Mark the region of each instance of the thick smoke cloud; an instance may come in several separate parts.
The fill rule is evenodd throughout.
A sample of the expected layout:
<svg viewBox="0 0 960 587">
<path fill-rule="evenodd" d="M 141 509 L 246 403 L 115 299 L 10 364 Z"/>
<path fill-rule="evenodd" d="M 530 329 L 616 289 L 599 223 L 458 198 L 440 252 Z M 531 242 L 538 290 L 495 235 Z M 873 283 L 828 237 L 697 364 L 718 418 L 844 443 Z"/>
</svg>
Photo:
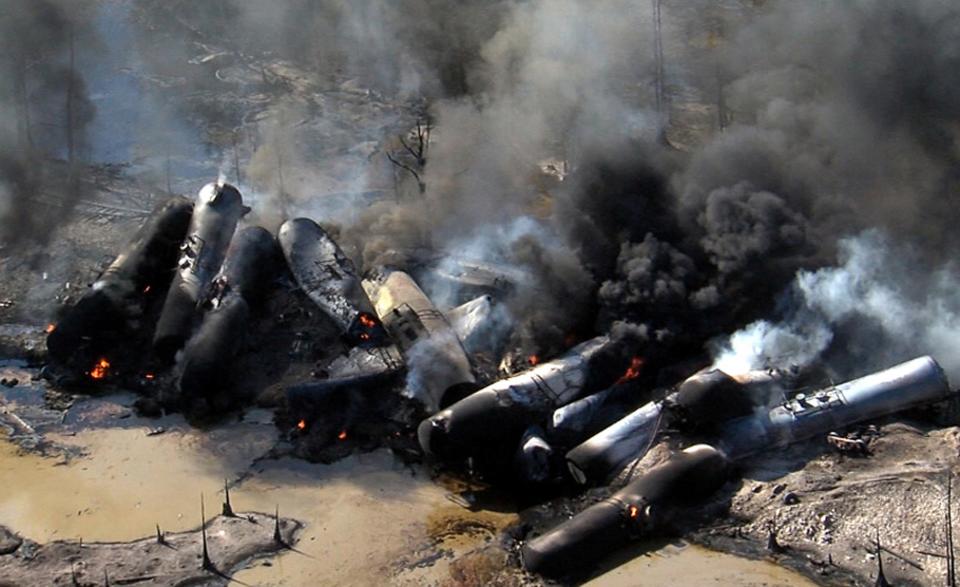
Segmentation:
<svg viewBox="0 0 960 587">
<path fill-rule="evenodd" d="M 929 0 L 906 6 L 897 2 L 766 3 L 763 7 L 690 5 L 663 1 L 666 112 L 656 113 L 654 31 L 651 11 L 630 2 L 565 0 L 491 3 L 279 3 L 212 3 L 196 8 L 236 33 L 257 31 L 257 41 L 292 59 L 296 54 L 356 76 L 361 84 L 397 95 L 421 94 L 428 99 L 432 133 L 425 163 L 417 168 L 424 190 L 412 189 L 413 176 L 397 171 L 406 188 L 400 201 L 380 201 L 341 221 L 340 235 L 366 266 L 415 264 L 423 250 L 505 264 L 527 274 L 510 308 L 546 333 L 535 343 L 555 348 L 568 332 L 599 311 L 598 329 L 624 319 L 651 333 L 654 341 L 694 349 L 708 338 L 774 312 L 776 299 L 798 269 L 814 269 L 833 260 L 838 239 L 872 226 L 882 226 L 893 237 L 948 251 L 954 241 L 948 220 L 958 213 L 947 205 L 956 159 L 951 132 L 957 95 L 955 8 Z M 661 141 L 660 121 L 676 113 L 688 95 L 711 96 L 715 93 L 726 129 L 677 153 Z M 503 231 L 519 217 L 528 219 L 535 231 Z M 307 197 L 295 198 L 291 210 L 317 210 Z M 302 24 L 312 23 L 325 34 L 303 35 Z M 562 173 L 543 173 L 548 161 Z"/>
<path fill-rule="evenodd" d="M 956 110 L 948 105 L 960 99 L 960 77 L 958 73 L 960 10 L 945 2 L 902 3 L 883 1 L 822 4 L 793 3 L 777 7 L 744 30 L 729 54 L 731 71 L 739 72 L 728 88 L 733 109 L 746 121 L 696 155 L 676 183 L 684 205 L 694 211 L 739 179 L 771 192 L 786 212 L 775 225 L 790 230 L 790 243 L 805 243 L 819 265 L 830 260 L 839 241 L 838 268 L 800 272 L 785 305 L 783 322 L 755 322 L 722 344 L 717 363 L 735 369 L 778 361 L 806 364 L 819 358 L 845 377 L 924 353 L 931 353 L 957 378 L 954 309 L 947 288 L 957 278 L 949 259 L 957 252 L 957 208 L 949 203 L 957 186 Z M 884 236 L 860 230 L 881 227 Z M 786 267 L 805 265 L 791 259 Z M 775 258 L 785 258 L 772 247 Z"/>
<path fill-rule="evenodd" d="M 960 378 L 960 302 L 955 293 L 960 282 L 954 262 L 931 267 L 926 251 L 894 244 L 878 231 L 868 231 L 860 235 L 840 241 L 840 265 L 797 274 L 793 287 L 789 315 L 779 322 L 758 321 L 737 332 L 716 349 L 718 367 L 734 373 L 777 365 L 792 364 L 803 368 L 823 357 L 839 376 L 847 377 L 925 354 L 935 355 L 952 379 Z"/>
<path fill-rule="evenodd" d="M 257 219 L 274 225 L 287 216 L 306 214 L 330 225 L 346 250 L 367 268 L 385 264 L 413 270 L 428 261 L 465 259 L 496 264 L 518 277 L 507 311 L 523 327 L 519 345 L 548 354 L 575 339 L 616 326 L 670 356 L 703 352 L 704 341 L 767 317 L 759 337 L 777 339 L 777 360 L 804 362 L 811 356 L 828 359 L 839 368 L 864 357 L 844 319 L 807 320 L 803 296 L 782 294 L 800 270 L 805 276 L 849 254 L 840 241 L 874 227 L 883 230 L 890 251 L 911 250 L 917 269 L 949 272 L 946 261 L 957 249 L 957 130 L 960 84 L 960 9 L 940 1 L 725 2 L 662 0 L 663 62 L 658 64 L 652 6 L 624 0 L 404 1 L 213 0 L 204 3 L 149 0 L 133 8 L 148 73 L 190 99 L 174 101 L 169 115 L 202 125 L 225 177 L 237 177 L 256 207 Z M 884 323 L 872 315 L 861 320 L 882 332 Z M 792 326 L 784 333 L 773 327 L 784 317 Z M 802 350 L 804 340 L 814 340 L 812 355 Z M 657 87 L 663 87 L 663 102 L 658 112 Z"/>
</svg>

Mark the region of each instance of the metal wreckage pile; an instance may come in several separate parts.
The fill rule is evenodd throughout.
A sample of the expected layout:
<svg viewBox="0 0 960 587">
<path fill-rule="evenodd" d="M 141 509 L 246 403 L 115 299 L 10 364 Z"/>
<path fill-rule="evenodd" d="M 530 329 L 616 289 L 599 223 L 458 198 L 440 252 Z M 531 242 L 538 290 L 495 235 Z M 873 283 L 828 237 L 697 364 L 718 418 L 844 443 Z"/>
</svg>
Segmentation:
<svg viewBox="0 0 960 587">
<path fill-rule="evenodd" d="M 523 544 L 520 557 L 526 570 L 553 577 L 584 571 L 624 543 L 660 532 L 685 508 L 708 499 L 734 475 L 737 461 L 756 453 L 832 432 L 856 423 L 921 406 L 952 403 L 956 397 L 935 359 L 925 356 L 849 382 L 796 394 L 798 374 L 788 369 L 734 374 L 707 367 L 668 389 L 648 390 L 639 382 L 643 364 L 617 336 L 605 335 L 586 340 L 546 363 L 530 359 L 528 368 L 484 386 L 469 358 L 481 349 L 496 352 L 487 333 L 495 304 L 496 280 L 477 280 L 495 288 L 442 314 L 407 272 L 380 268 L 364 280 L 334 240 L 315 221 L 301 217 L 284 223 L 276 238 L 262 227 L 235 228 L 247 210 L 236 187 L 222 183 L 204 186 L 195 204 L 177 197 L 162 205 L 88 291 L 49 331 L 47 342 L 51 361 L 61 373 L 80 373 L 86 383 L 116 378 L 137 334 L 152 333 L 151 365 L 170 371 L 177 403 L 185 411 L 231 393 L 228 374 L 252 319 L 285 263 L 296 285 L 337 328 L 347 350 L 309 380 L 286 388 L 286 408 L 297 420 L 293 433 L 304 435 L 358 407 L 351 397 L 417 385 L 424 418 L 415 432 L 424 453 L 445 464 L 464 464 L 496 483 L 517 483 L 525 489 L 550 484 L 604 485 L 618 478 L 628 481 L 622 488 L 565 522 Z M 666 430 L 686 440 L 686 448 L 676 450 L 667 460 L 633 475 L 635 466 Z M 150 306 L 161 306 L 154 329 L 145 322 Z M 468 280 L 484 270 L 474 266 L 458 277 Z M 415 383 L 409 364 L 419 364 Z"/>
</svg>

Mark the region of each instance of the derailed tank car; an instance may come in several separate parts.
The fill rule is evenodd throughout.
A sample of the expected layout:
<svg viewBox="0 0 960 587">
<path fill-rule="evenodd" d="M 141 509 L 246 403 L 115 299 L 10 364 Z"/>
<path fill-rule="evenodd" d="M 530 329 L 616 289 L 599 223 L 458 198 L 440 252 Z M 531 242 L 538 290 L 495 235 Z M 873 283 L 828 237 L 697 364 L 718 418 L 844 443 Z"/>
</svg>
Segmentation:
<svg viewBox="0 0 960 587">
<path fill-rule="evenodd" d="M 335 322 L 349 343 L 355 345 L 376 346 L 385 342 L 386 334 L 362 285 L 353 263 L 327 233 L 315 221 L 305 218 L 296 218 L 283 223 L 278 234 L 278 240 L 292 274 L 303 291 L 329 318 Z"/>
<path fill-rule="evenodd" d="M 240 192 L 228 183 L 209 183 L 200 190 L 193 212 L 188 233 L 182 247 L 178 268 L 166 297 L 154 336 L 154 349 L 161 360 L 170 361 L 190 336 L 201 300 L 214 275 L 219 270 L 239 220 L 249 209 L 244 206 Z"/>
<path fill-rule="evenodd" d="M 770 408 L 731 421 L 724 426 L 720 434 L 719 445 L 733 458 L 740 458 L 767 449 L 785 445 L 857 423 L 916 407 L 946 400 L 955 397 L 949 386 L 945 373 L 938 363 L 931 356 L 923 356 L 869 375 L 808 394 L 799 394 Z"/>
<path fill-rule="evenodd" d="M 185 238 L 190 221 L 193 204 L 185 198 L 175 196 L 157 207 L 129 244 L 106 269 L 73 307 L 69 308 L 60 320 L 52 326 L 47 338 L 47 346 L 52 359 L 62 364 L 73 364 L 83 367 L 89 366 L 121 342 L 129 343 L 130 335 L 136 331 L 150 296 L 164 291 L 171 278 L 181 244 Z"/>
<path fill-rule="evenodd" d="M 724 454 L 709 445 L 696 445 L 674 455 L 664 463 L 654 467 L 608 498 L 591 506 L 555 528 L 527 542 L 522 549 L 522 563 L 527 570 L 553 577 L 594 568 L 596 563 L 633 540 L 651 536 L 663 529 L 680 510 L 707 498 L 726 482 L 730 465 Z"/>
<path fill-rule="evenodd" d="M 777 370 L 755 371 L 738 375 L 731 375 L 721 370 L 713 369 L 698 372 L 685 380 L 670 394 L 663 399 L 645 404 L 597 433 L 569 451 L 566 456 L 570 473 L 579 483 L 601 482 L 618 471 L 630 461 L 641 457 L 652 445 L 659 430 L 664 428 L 677 429 L 687 433 L 709 433 L 714 426 L 751 413 L 759 406 L 767 405 L 780 389 L 781 383 L 788 374 Z"/>
<path fill-rule="evenodd" d="M 393 271 L 364 281 L 364 286 L 382 323 L 407 359 L 408 367 L 412 364 L 422 367 L 423 376 L 415 383 L 421 390 L 420 398 L 431 412 L 451 402 L 451 398 L 460 397 L 476 389 L 476 381 L 468 358 L 459 339 L 444 315 L 438 311 L 431 301 L 408 274 L 400 271 Z"/>
<path fill-rule="evenodd" d="M 240 349 L 246 334 L 252 309 L 256 308 L 264 298 L 275 277 L 279 253 L 275 238 L 266 230 L 257 226 L 242 229 L 234 238 L 220 271 L 214 279 L 201 324 L 185 348 L 182 362 L 183 370 L 180 379 L 180 390 L 186 398 L 209 398 L 220 394 L 229 378 L 224 374 Z"/>
<path fill-rule="evenodd" d="M 611 382 L 598 375 L 599 372 L 613 373 L 621 371 L 599 360 L 616 345 L 607 337 L 601 336 L 582 343 L 555 360 L 541 364 L 517 375 L 496 382 L 466 397 L 422 422 L 418 430 L 419 442 L 425 451 L 442 459 L 456 461 L 473 457 L 477 463 L 495 469 L 514 454 L 524 432 L 529 426 L 545 419 L 553 410 L 574 400 L 595 388 L 601 388 Z"/>
</svg>

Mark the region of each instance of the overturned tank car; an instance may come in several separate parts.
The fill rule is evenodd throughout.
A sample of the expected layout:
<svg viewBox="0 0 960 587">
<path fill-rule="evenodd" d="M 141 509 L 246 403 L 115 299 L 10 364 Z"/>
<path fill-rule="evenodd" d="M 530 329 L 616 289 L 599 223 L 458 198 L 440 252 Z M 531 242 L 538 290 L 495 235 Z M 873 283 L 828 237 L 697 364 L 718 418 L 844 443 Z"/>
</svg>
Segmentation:
<svg viewBox="0 0 960 587">
<path fill-rule="evenodd" d="M 496 382 L 466 397 L 422 422 L 418 430 L 419 441 L 424 451 L 442 459 L 455 461 L 474 458 L 478 465 L 497 468 L 515 452 L 522 436 L 529 426 L 545 419 L 553 410 L 572 401 L 594 389 L 601 389 L 610 383 L 608 374 L 622 371 L 618 367 L 610 367 L 608 360 L 614 355 L 615 344 L 605 335 L 583 342 L 555 360 L 543 363 L 516 375 Z"/>
<path fill-rule="evenodd" d="M 204 304 L 206 310 L 196 333 L 185 347 L 182 362 L 183 369 L 180 379 L 180 391 L 186 398 L 210 397 L 219 393 L 227 382 L 224 372 L 238 353 L 244 340 L 252 311 L 260 305 L 276 275 L 278 255 L 276 241 L 268 231 L 258 226 L 252 226 L 239 231 L 231 244 L 221 269 L 213 281 L 213 285 Z"/>
<path fill-rule="evenodd" d="M 401 350 L 409 366 L 417 366 L 419 377 L 409 383 L 416 388 L 409 390 L 423 402 L 429 411 L 434 411 L 450 403 L 452 398 L 461 397 L 476 389 L 476 381 L 470 362 L 458 337 L 446 318 L 435 306 L 409 275 L 399 270 L 376 275 L 364 281 L 364 286 L 384 327 Z"/>
<path fill-rule="evenodd" d="M 580 483 L 594 482 L 600 483 L 617 473 L 627 463 L 641 457 L 654 443 L 658 431 L 664 428 L 676 429 L 688 433 L 710 434 L 718 424 L 753 413 L 757 406 L 765 405 L 782 390 L 784 379 L 789 375 L 786 371 L 768 370 L 732 375 L 717 369 L 702 370 L 683 381 L 674 392 L 667 395 L 664 399 L 647 403 L 597 433 L 568 452 L 566 458 L 571 475 Z M 571 417 L 566 414 L 555 414 L 555 420 L 560 416 Z"/>
<path fill-rule="evenodd" d="M 353 263 L 343 252 L 333 239 L 315 221 L 305 218 L 297 218 L 285 222 L 279 230 L 278 240 L 291 271 L 302 291 L 337 325 L 350 345 L 377 346 L 386 342 L 386 333 L 363 288 Z"/>
<path fill-rule="evenodd" d="M 193 205 L 187 198 L 174 197 L 160 205 L 138 231 L 130 243 L 104 271 L 86 293 L 50 329 L 47 339 L 47 346 L 52 359 L 60 363 L 86 367 L 110 352 L 119 343 L 129 341 L 130 335 L 138 330 L 140 320 L 150 299 L 164 291 L 175 267 L 179 249 L 186 235 Z"/>
<path fill-rule="evenodd" d="M 955 398 L 956 394 L 951 391 L 944 371 L 931 356 L 923 356 L 869 375 L 808 394 L 798 394 L 769 408 L 758 410 L 752 414 L 725 423 L 719 434 L 719 445 L 734 459 L 806 439 L 861 422 L 910 409 Z"/>
<path fill-rule="evenodd" d="M 664 463 L 654 467 L 608 498 L 591 506 L 555 528 L 527 542 L 522 548 L 522 563 L 527 570 L 549 576 L 560 576 L 591 568 L 604 557 L 633 540 L 652 536 L 663 529 L 679 511 L 709 497 L 726 482 L 729 471 L 729 462 L 723 453 L 709 445 L 695 445 L 673 456 Z"/>
<path fill-rule="evenodd" d="M 164 361 L 171 361 L 191 335 L 198 309 L 208 287 L 221 265 L 239 220 L 250 209 L 243 205 L 241 194 L 234 186 L 224 183 L 209 183 L 200 190 L 193 212 L 187 237 L 183 243 L 177 270 L 169 290 L 155 331 L 153 345 L 158 357 Z"/>
</svg>

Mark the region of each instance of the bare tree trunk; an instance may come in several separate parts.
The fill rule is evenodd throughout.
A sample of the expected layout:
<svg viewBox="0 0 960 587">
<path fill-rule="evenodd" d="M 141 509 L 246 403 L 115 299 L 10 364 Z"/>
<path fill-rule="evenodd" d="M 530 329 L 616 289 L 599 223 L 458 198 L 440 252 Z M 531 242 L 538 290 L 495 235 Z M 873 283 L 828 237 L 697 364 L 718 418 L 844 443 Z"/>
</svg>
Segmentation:
<svg viewBox="0 0 960 587">
<path fill-rule="evenodd" d="M 285 189 L 283 171 L 283 155 L 282 150 L 278 145 L 277 152 L 277 166 L 278 188 L 281 195 L 285 195 Z"/>
<path fill-rule="evenodd" d="M 950 587 L 956 587 L 955 562 L 955 555 L 953 537 L 952 510 L 952 472 L 948 470 L 947 477 L 946 521 L 946 536 L 947 558 L 947 585 Z"/>
<path fill-rule="evenodd" d="M 712 48 L 715 79 L 715 84 L 717 111 L 717 123 L 719 131 L 724 131 L 728 124 L 728 118 L 724 92 L 724 87 L 725 83 L 720 55 L 723 49 L 725 38 L 725 31 L 723 15 L 718 13 L 713 27 L 716 40 Z"/>
<path fill-rule="evenodd" d="M 27 84 L 27 70 L 25 57 L 22 52 L 17 51 L 16 62 L 14 66 L 16 102 L 19 115 L 18 118 L 18 126 L 19 142 L 23 150 L 27 153 L 31 153 L 34 147 L 32 133 L 29 102 Z"/>
<path fill-rule="evenodd" d="M 76 157 L 75 148 L 74 124 L 75 116 L 74 114 L 75 100 L 75 31 L 71 23 L 69 35 L 69 69 L 66 90 L 66 131 L 67 157 L 70 175 L 72 180 L 75 170 L 75 161 Z"/>
<path fill-rule="evenodd" d="M 655 51 L 655 100 L 656 108 L 661 120 L 660 121 L 662 128 L 665 128 L 664 79 L 664 71 L 662 37 L 661 0 L 652 0 L 653 4 L 653 11 Z"/>
<path fill-rule="evenodd" d="M 286 220 L 289 216 L 289 212 L 290 204 L 288 195 L 285 189 L 285 185 L 283 171 L 284 161 L 282 149 L 282 145 L 278 143 L 276 146 L 277 156 L 277 173 L 278 181 L 279 197 L 281 208 L 281 214 L 283 219 Z"/>
<path fill-rule="evenodd" d="M 171 195 L 173 194 L 172 187 L 171 158 L 168 145 L 168 149 L 166 155 L 165 169 L 166 181 L 166 185 L 167 193 Z"/>
<path fill-rule="evenodd" d="M 242 183 L 241 170 L 240 168 L 238 140 L 239 130 L 232 133 L 233 152 L 236 178 L 238 186 Z"/>
</svg>

